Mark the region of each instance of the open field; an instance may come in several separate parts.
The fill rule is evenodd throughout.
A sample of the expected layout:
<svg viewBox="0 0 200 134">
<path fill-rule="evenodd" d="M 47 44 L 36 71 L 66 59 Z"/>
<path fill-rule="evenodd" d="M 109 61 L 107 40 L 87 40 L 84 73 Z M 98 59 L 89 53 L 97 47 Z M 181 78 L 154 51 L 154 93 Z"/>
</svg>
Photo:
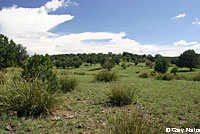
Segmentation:
<svg viewBox="0 0 200 134">
<path fill-rule="evenodd" d="M 181 80 L 174 80 L 170 81 L 156 80 L 152 77 L 148 78 L 139 78 L 139 75 L 135 72 L 150 72 L 154 70 L 141 64 L 137 66 L 132 65 L 126 69 L 123 69 L 119 66 L 115 66 L 112 70 L 118 73 L 119 79 L 115 82 L 106 83 L 94 81 L 94 74 L 101 70 L 100 65 L 84 66 L 84 65 L 76 69 L 54 69 L 58 76 L 59 77 L 67 76 L 75 78 L 78 80 L 78 86 L 74 90 L 63 95 L 64 102 L 53 114 L 46 117 L 42 116 L 35 118 L 18 118 L 15 116 L 9 116 L 5 113 L 1 112 L 0 125 L 0 133 L 65 133 L 75 133 L 73 134 L 82 133 L 106 133 L 106 129 L 108 126 L 107 118 L 111 113 L 114 114 L 118 111 L 125 110 L 129 111 L 129 110 L 139 106 L 141 111 L 145 111 L 145 116 L 152 120 L 157 120 L 160 128 L 164 131 L 166 127 L 185 128 L 187 127 L 192 128 L 200 128 L 200 82 Z M 106 93 L 114 83 L 129 85 L 134 85 L 134 87 L 140 90 L 134 102 L 130 105 L 118 107 L 111 104 L 106 94 Z M 194 72 L 180 72 L 177 74 L 189 77 L 199 72 L 200 72 L 197 68 Z M 9 70 L 7 74 L 10 75 L 17 72 Z"/>
</svg>

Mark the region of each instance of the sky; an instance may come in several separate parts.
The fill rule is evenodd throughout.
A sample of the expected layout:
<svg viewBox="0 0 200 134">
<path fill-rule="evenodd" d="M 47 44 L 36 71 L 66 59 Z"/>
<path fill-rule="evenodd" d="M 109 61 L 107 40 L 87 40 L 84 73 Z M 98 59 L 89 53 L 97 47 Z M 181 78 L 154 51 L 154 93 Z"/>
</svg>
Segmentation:
<svg viewBox="0 0 200 134">
<path fill-rule="evenodd" d="M 136 54 L 160 54 L 164 56 L 177 56 L 189 49 L 193 49 L 198 53 L 200 53 L 200 0 L 0 0 L 0 34 L 3 34 L 14 40 L 16 43 L 21 44 L 27 48 L 29 54 L 47 54 L 84 53 L 106 53 L 110 52 L 117 53 L 128 52 Z"/>
</svg>

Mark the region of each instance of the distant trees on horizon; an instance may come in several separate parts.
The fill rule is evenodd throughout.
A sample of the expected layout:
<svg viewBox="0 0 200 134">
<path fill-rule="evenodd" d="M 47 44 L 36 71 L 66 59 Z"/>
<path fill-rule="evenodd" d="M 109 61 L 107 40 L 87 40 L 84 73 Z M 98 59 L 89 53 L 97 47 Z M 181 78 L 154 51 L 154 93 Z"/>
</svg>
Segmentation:
<svg viewBox="0 0 200 134">
<path fill-rule="evenodd" d="M 186 67 L 190 69 L 191 72 L 193 68 L 194 68 L 198 67 L 199 63 L 200 55 L 198 54 L 193 50 L 188 50 L 184 52 L 178 57 L 162 57 L 162 55 L 158 54 L 157 53 L 154 57 L 150 54 L 146 55 L 147 54 L 141 55 L 135 54 L 127 52 L 123 52 L 122 54 L 115 54 L 111 52 L 107 54 L 99 53 L 98 54 L 94 53 L 90 53 L 88 54 L 84 53 L 80 54 L 81 53 L 75 54 L 63 54 L 51 55 L 50 57 L 53 62 L 55 67 L 58 68 L 67 68 L 71 67 L 78 68 L 84 63 L 88 63 L 85 65 L 89 66 L 93 64 L 100 64 L 102 68 L 110 70 L 116 65 L 119 65 L 121 61 L 122 62 L 130 62 L 135 63 L 136 67 L 140 62 L 147 64 L 145 65 L 152 68 L 155 64 L 154 70 L 159 72 L 164 73 L 166 72 L 169 65 L 168 62 L 172 64 L 174 64 L 179 67 Z M 28 55 L 25 47 L 20 44 L 16 44 L 12 39 L 10 40 L 5 36 L 2 34 L 0 34 L 0 69 L 15 66 L 17 66 L 21 67 L 23 65 L 23 61 L 27 59 Z"/>
</svg>

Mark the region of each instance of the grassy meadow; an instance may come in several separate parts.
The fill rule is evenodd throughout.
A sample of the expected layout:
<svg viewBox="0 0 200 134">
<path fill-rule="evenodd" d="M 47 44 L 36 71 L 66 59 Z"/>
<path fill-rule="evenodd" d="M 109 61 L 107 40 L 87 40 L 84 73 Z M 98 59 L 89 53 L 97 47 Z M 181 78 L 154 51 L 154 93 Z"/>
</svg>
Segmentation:
<svg viewBox="0 0 200 134">
<path fill-rule="evenodd" d="M 79 68 L 57 69 L 53 70 L 59 78 L 65 77 L 66 76 L 77 79 L 78 85 L 71 91 L 62 94 L 63 103 L 55 109 L 53 113 L 49 115 L 42 115 L 38 117 L 27 117 L 18 118 L 15 113 L 7 113 L 0 109 L 0 134 L 9 133 L 15 133 L 19 134 L 24 133 L 31 133 L 35 134 L 40 133 L 63 133 L 76 134 L 113 133 L 110 127 L 114 121 L 116 115 L 120 113 L 131 113 L 131 111 L 137 111 L 140 113 L 145 113 L 141 116 L 146 120 L 153 123 L 155 126 L 145 125 L 149 128 L 153 127 L 152 133 L 165 133 L 165 127 L 176 128 L 200 128 L 200 82 L 190 80 L 172 80 L 168 81 L 162 80 L 156 80 L 155 77 L 141 78 L 138 76 L 144 72 L 150 73 L 154 69 L 147 67 L 141 63 L 136 66 L 131 63 L 125 63 L 131 65 L 125 69 L 117 65 L 111 70 L 118 74 L 118 80 L 111 82 L 98 82 L 94 80 L 95 75 L 102 70 L 100 65 L 93 65 L 85 66 L 84 64 Z M 112 87 L 117 84 L 119 85 L 134 86 L 138 91 L 131 104 L 120 106 L 112 104 L 107 94 Z M 183 75 L 188 78 L 192 78 L 196 74 L 200 73 L 200 69 L 196 69 L 192 72 L 189 72 L 187 68 L 183 68 L 178 73 L 178 75 Z M 21 69 L 17 68 L 9 68 L 5 74 L 8 77 L 20 74 Z M 169 73 L 171 68 L 167 69 Z"/>
</svg>

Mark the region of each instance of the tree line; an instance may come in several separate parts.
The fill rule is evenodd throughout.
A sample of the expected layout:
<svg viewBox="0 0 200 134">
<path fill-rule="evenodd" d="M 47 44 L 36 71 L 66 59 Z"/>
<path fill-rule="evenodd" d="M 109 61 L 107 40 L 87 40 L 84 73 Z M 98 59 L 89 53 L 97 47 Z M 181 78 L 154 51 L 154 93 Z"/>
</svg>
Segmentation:
<svg viewBox="0 0 200 134">
<path fill-rule="evenodd" d="M 22 65 L 22 61 L 24 61 L 28 56 L 26 49 L 27 48 L 21 45 L 22 44 L 17 44 L 12 40 L 9 41 L 8 37 L 4 36 L 5 35 L 0 34 L 0 69 L 14 66 L 17 66 L 21 67 Z"/>
<path fill-rule="evenodd" d="M 107 53 L 108 54 L 98 53 L 99 54 L 94 53 L 90 53 L 88 54 L 84 53 L 80 54 L 81 53 L 75 54 L 65 54 L 51 55 L 50 57 L 53 62 L 55 67 L 58 68 L 67 68 L 71 67 L 78 68 L 84 63 L 87 63 L 88 66 L 94 64 L 100 64 L 102 68 L 104 68 L 110 70 L 116 65 L 119 65 L 121 61 L 126 62 L 133 63 L 138 66 L 138 63 L 146 63 L 146 66 L 153 67 L 155 71 L 162 73 L 166 73 L 168 66 L 169 68 L 169 63 L 174 64 L 179 67 L 186 67 L 190 69 L 191 72 L 193 68 L 198 68 L 200 61 L 199 63 L 200 56 L 193 50 L 188 50 L 184 52 L 178 57 L 163 57 L 162 55 L 158 54 L 154 56 L 150 54 L 146 55 L 147 54 L 141 55 L 135 54 L 127 52 L 123 52 L 122 54 L 115 54 L 111 52 Z M 23 61 L 27 59 L 29 57 L 27 53 L 26 48 L 20 44 L 16 44 L 12 39 L 10 40 L 5 36 L 1 34 L 0 35 L 0 69 L 15 66 L 22 67 L 23 63 Z M 126 68 L 124 63 L 122 68 Z"/>
</svg>

